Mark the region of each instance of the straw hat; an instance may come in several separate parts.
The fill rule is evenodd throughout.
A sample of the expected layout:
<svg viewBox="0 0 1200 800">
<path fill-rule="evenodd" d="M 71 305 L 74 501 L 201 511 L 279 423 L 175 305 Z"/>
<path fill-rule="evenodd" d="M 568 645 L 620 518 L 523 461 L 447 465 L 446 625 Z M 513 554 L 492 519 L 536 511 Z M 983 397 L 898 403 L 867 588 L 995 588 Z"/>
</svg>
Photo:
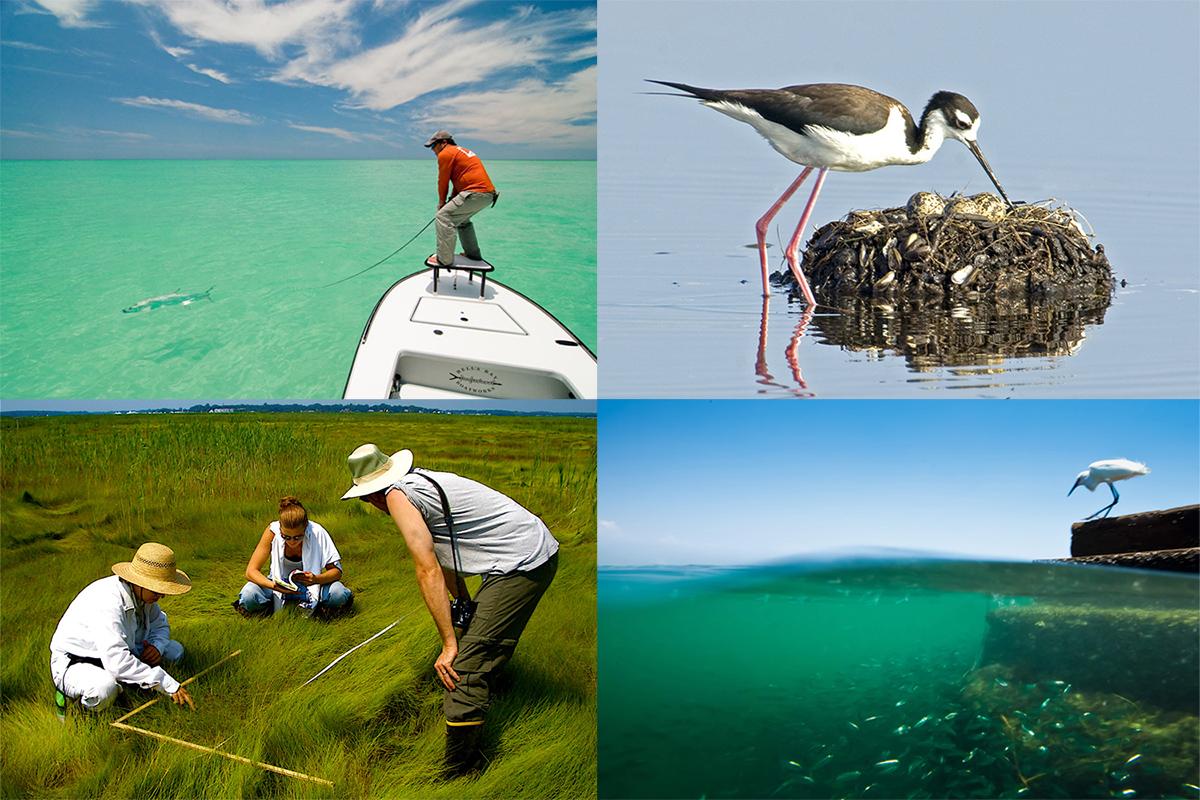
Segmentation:
<svg viewBox="0 0 1200 800">
<path fill-rule="evenodd" d="M 138 547 L 132 562 L 122 562 L 112 565 L 112 572 L 129 582 L 163 595 L 178 595 L 186 593 L 193 587 L 187 574 L 176 568 L 176 558 L 172 549 L 164 545 L 151 542 Z"/>
<path fill-rule="evenodd" d="M 411 470 L 413 463 L 413 455 L 410 450 L 405 449 L 386 457 L 375 444 L 365 444 L 353 451 L 348 458 L 348 464 L 354 485 L 342 496 L 343 500 L 374 493 L 388 487 Z"/>
</svg>

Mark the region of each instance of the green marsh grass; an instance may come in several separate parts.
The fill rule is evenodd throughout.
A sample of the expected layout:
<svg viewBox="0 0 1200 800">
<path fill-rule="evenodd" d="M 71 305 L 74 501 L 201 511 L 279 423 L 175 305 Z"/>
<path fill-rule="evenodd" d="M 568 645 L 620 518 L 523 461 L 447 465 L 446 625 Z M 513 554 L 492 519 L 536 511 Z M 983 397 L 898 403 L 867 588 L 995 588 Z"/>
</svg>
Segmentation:
<svg viewBox="0 0 1200 800">
<path fill-rule="evenodd" d="M 0 621 L 3 659 L 0 663 L 0 794 L 4 797 L 266 797 L 575 798 L 596 796 L 596 706 L 596 444 L 594 419 L 413 414 L 261 414 L 102 416 L 0 419 Z M 431 666 L 439 648 L 436 632 L 421 601 L 402 539 L 388 518 L 361 502 L 339 501 L 349 479 L 344 457 L 367 440 L 388 451 L 413 449 L 418 466 L 458 472 L 504 492 L 544 519 L 562 545 L 559 574 L 530 623 L 493 703 L 484 737 L 491 764 L 481 776 L 445 782 L 438 778 L 444 736 L 441 697 Z M 128 691 L 107 714 L 87 715 L 72 707 L 63 725 L 55 717 L 48 666 L 50 636 L 71 598 L 148 540 L 172 546 L 195 588 L 161 603 L 187 653 L 170 671 L 182 681 L 239 648 L 243 654 L 191 684 L 197 711 L 184 711 L 164 700 L 128 720 L 128 724 L 333 781 L 329 789 L 109 727 L 108 723 L 156 694 Z M 249 554 L 286 493 L 301 497 L 313 519 L 329 529 L 344 558 L 344 580 L 356 593 L 355 614 L 328 624 L 284 612 L 268 620 L 244 620 L 232 610 Z M 300 685 L 329 662 L 399 617 L 398 626 L 352 654 L 307 688 Z"/>
</svg>

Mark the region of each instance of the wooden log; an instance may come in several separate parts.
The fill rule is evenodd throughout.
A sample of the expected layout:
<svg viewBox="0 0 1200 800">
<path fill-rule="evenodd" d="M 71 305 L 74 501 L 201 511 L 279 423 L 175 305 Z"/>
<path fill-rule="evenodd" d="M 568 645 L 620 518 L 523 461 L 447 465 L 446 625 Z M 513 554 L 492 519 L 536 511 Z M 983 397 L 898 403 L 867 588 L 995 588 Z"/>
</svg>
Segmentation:
<svg viewBox="0 0 1200 800">
<path fill-rule="evenodd" d="M 1200 574 L 1200 548 L 1179 548 L 1181 549 L 1074 557 L 1051 560 L 1059 562 L 1102 565 L 1175 572 L 1182 572 Z"/>
<path fill-rule="evenodd" d="M 1200 547 L 1200 505 L 1192 505 L 1163 510 L 1146 512 L 1090 521 L 1077 522 L 1072 525 L 1071 556 L 1075 557 L 1172 550 Z"/>
</svg>

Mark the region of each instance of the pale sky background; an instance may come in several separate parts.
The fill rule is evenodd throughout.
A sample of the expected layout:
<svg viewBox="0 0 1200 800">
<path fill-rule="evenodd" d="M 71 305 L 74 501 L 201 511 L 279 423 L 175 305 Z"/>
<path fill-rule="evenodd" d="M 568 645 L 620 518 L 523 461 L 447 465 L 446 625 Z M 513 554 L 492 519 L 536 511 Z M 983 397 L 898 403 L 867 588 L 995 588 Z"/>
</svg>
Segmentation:
<svg viewBox="0 0 1200 800">
<path fill-rule="evenodd" d="M 1196 0 L 1072 2 L 1059 0 L 937 1 L 699 2 L 695 0 L 647 0 L 643 2 L 604 2 L 600 7 L 601 182 L 619 182 L 628 172 L 651 188 L 671 171 L 757 170 L 771 176 L 750 225 L 799 172 L 746 125 L 699 106 L 697 101 L 644 94 L 672 90 L 644 82 L 659 79 L 712 88 L 768 88 L 822 82 L 861 84 L 898 99 L 917 117 L 935 90 L 950 90 L 969 97 L 981 111 L 980 146 L 1012 198 L 1071 197 L 1100 180 L 1118 181 L 1135 193 L 1151 194 L 1161 172 L 1181 172 L 1188 198 L 1195 198 L 1200 162 L 1200 7 Z M 970 192 L 994 189 L 965 146 L 951 142 L 927 165 L 879 170 L 862 176 L 833 172 L 819 202 L 838 205 L 826 197 L 876 197 L 894 187 L 901 205 L 915 182 Z M 642 208 L 627 200 L 602 207 L 617 222 Z M 1076 178 L 1078 159 L 1086 159 L 1091 169 Z M 1128 162 L 1145 171 L 1135 174 L 1122 167 Z M 1129 221 L 1131 210 L 1124 203 L 1121 219 Z"/>
<path fill-rule="evenodd" d="M 596 7 L 590 2 L 353 0 L 0 0 L 0 154 L 5 158 L 427 158 L 422 145 L 432 132 L 443 127 L 490 158 L 594 158 L 596 125 Z"/>
<path fill-rule="evenodd" d="M 1098 459 L 1127 458 L 1148 464 L 1151 474 L 1116 484 L 1121 498 L 1114 515 L 1197 503 L 1200 492 L 1200 403 L 1193 401 L 825 401 L 804 403 L 747 401 L 609 401 L 599 407 L 599 561 L 600 565 L 749 564 L 837 550 L 883 547 L 1019 560 L 1069 556 L 1071 524 L 1110 503 L 1107 486 L 1067 494 L 1079 472 Z"/>
</svg>

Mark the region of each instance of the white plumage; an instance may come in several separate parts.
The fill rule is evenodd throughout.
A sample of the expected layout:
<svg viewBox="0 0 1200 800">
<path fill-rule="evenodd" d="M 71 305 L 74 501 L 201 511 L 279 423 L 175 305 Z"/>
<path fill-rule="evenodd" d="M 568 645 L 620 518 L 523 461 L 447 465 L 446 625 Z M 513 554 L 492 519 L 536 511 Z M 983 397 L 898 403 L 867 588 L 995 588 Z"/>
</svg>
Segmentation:
<svg viewBox="0 0 1200 800">
<path fill-rule="evenodd" d="M 979 119 L 970 122 L 968 128 L 958 131 L 946 125 L 941 117 L 931 114 L 920 149 L 914 152 L 906 146 L 906 121 L 902 107 L 896 104 L 889 109 L 886 124 L 874 132 L 857 134 L 814 123 L 807 126 L 800 132 L 764 118 L 759 112 L 740 103 L 723 100 L 702 103 L 706 106 L 752 126 L 777 152 L 795 163 L 846 172 L 863 172 L 890 165 L 914 165 L 928 162 L 948 136 L 966 142 L 975 142 Z"/>
<path fill-rule="evenodd" d="M 1113 502 L 1084 519 L 1091 519 L 1103 513 L 1105 518 L 1119 500 L 1119 495 L 1113 486 L 1114 482 L 1148 474 L 1150 470 L 1145 464 L 1126 459 L 1108 459 L 1094 462 L 1085 470 L 1078 474 L 1075 483 L 1069 492 L 1068 496 L 1080 485 L 1093 492 L 1100 484 L 1107 484 L 1113 495 Z"/>
</svg>

